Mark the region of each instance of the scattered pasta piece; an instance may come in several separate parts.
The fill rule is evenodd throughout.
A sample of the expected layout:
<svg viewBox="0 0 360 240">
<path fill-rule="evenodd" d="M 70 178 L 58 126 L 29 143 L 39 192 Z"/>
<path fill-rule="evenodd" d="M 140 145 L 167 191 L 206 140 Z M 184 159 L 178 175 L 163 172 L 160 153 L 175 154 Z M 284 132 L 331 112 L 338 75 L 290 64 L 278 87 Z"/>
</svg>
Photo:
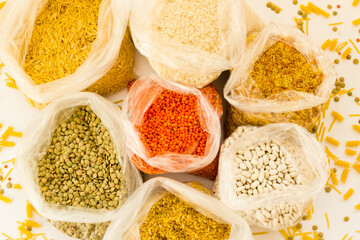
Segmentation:
<svg viewBox="0 0 360 240">
<path fill-rule="evenodd" d="M 356 160 L 356 161 L 360 161 L 360 154 L 359 154 Z"/>
<path fill-rule="evenodd" d="M 1 181 L 2 182 L 4 182 L 6 180 L 13 170 L 13 169 L 12 167 L 9 171 Z"/>
<path fill-rule="evenodd" d="M 300 9 L 306 13 L 309 14 L 311 13 L 311 9 L 308 7 L 304 5 L 300 5 Z"/>
<path fill-rule="evenodd" d="M 1 142 L 0 140 L 0 146 L 7 147 L 14 147 L 16 144 L 14 142 L 2 140 Z"/>
<path fill-rule="evenodd" d="M 0 201 L 2 201 L 6 203 L 11 203 L 12 200 L 9 198 L 2 195 L 0 195 Z"/>
<path fill-rule="evenodd" d="M 327 155 L 328 156 L 334 160 L 335 161 L 339 160 L 339 158 L 331 152 L 327 146 L 325 146 L 325 151 Z"/>
<path fill-rule="evenodd" d="M 356 131 L 360 133 L 360 126 L 358 125 L 353 125 L 353 127 Z"/>
<path fill-rule="evenodd" d="M 13 238 L 8 235 L 4 233 L 1 234 L 6 237 L 10 240 L 15 240 Z"/>
<path fill-rule="evenodd" d="M 349 168 L 351 166 L 349 162 L 340 160 L 336 160 L 338 161 L 335 161 L 335 165 L 340 166 L 347 168 Z"/>
<path fill-rule="evenodd" d="M 338 22 L 336 23 L 332 23 L 328 25 L 331 26 L 340 25 L 344 23 L 342 22 Z"/>
<path fill-rule="evenodd" d="M 360 53 L 360 52 L 356 45 L 355 44 L 350 38 L 349 41 L 353 46 L 357 52 L 359 55 Z"/>
<path fill-rule="evenodd" d="M 348 155 L 353 156 L 351 155 L 355 155 L 358 153 L 354 150 L 350 149 L 345 149 L 345 153 Z"/>
<path fill-rule="evenodd" d="M 346 41 L 340 44 L 336 47 L 335 51 L 339 52 L 348 45 L 348 42 Z"/>
<path fill-rule="evenodd" d="M 270 233 L 268 232 L 256 232 L 258 233 L 253 233 L 253 235 L 264 235 Z"/>
<path fill-rule="evenodd" d="M 333 170 L 332 168 L 330 172 L 330 177 L 332 181 L 335 186 L 338 185 L 338 180 L 336 174 Z"/>
<path fill-rule="evenodd" d="M 1 2 L 0 5 L 0 10 L 5 6 L 6 2 Z M 1 69 L 1 65 L 0 67 Z"/>
<path fill-rule="evenodd" d="M 333 185 L 329 183 L 326 184 L 331 187 L 333 189 L 339 194 L 342 195 L 341 191 L 340 191 Z"/>
<path fill-rule="evenodd" d="M 328 215 L 329 214 L 325 213 L 326 222 L 327 224 L 327 228 L 330 229 L 330 224 L 329 220 Z"/>
<path fill-rule="evenodd" d="M 360 0 L 354 0 L 352 4 L 352 6 L 356 7 L 360 1 Z"/>
<path fill-rule="evenodd" d="M 330 45 L 329 49 L 330 51 L 334 51 L 337 45 L 338 39 L 333 39 Z"/>
<path fill-rule="evenodd" d="M 348 174 L 350 170 L 349 168 L 345 168 L 342 172 L 341 177 L 341 182 L 345 184 L 348 176 Z"/>
<path fill-rule="evenodd" d="M 347 238 L 348 234 L 344 235 L 345 236 L 341 239 L 344 240 Z"/>
<path fill-rule="evenodd" d="M 360 173 L 360 164 L 359 163 L 355 163 L 354 162 L 353 167 L 356 171 Z"/>
<path fill-rule="evenodd" d="M 14 187 L 14 189 L 22 189 L 21 185 L 19 184 L 15 184 Z"/>
<path fill-rule="evenodd" d="M 331 113 L 334 118 L 328 130 L 330 132 L 336 120 L 342 122 L 344 118 L 344 117 L 337 112 L 336 111 L 332 111 L 332 113 Z"/>
<path fill-rule="evenodd" d="M 325 142 L 326 141 L 336 146 L 340 146 L 338 145 L 340 144 L 338 140 L 335 139 L 328 136 L 325 138 Z"/>
<path fill-rule="evenodd" d="M 349 117 L 360 117 L 360 114 L 350 114 Z"/>
<path fill-rule="evenodd" d="M 26 212 L 27 218 L 32 218 L 33 214 L 32 213 L 33 208 L 31 204 L 27 201 L 26 200 L 27 203 L 26 208 Z"/>
<path fill-rule="evenodd" d="M 360 145 L 360 141 L 358 140 L 354 141 L 347 141 L 346 144 L 347 147 L 356 147 Z"/>
<path fill-rule="evenodd" d="M 321 47 L 324 51 L 325 50 L 330 46 L 331 42 L 331 40 L 329 39 L 325 41 Z"/>
<path fill-rule="evenodd" d="M 310 8 L 312 12 L 313 12 L 317 15 L 321 15 L 327 18 L 331 15 L 325 11 L 317 6 L 310 2 L 308 4 L 308 8 Z"/>
<path fill-rule="evenodd" d="M 10 136 L 12 131 L 13 131 L 13 129 L 10 125 L 1 136 L 0 138 L 1 140 L 5 140 Z"/>
<path fill-rule="evenodd" d="M 10 163 L 15 164 L 15 158 L 2 162 L 2 164 Z"/>
<path fill-rule="evenodd" d="M 18 229 L 20 232 L 21 237 L 24 233 L 25 234 L 27 238 L 31 238 L 32 237 L 32 233 L 28 230 L 26 229 L 24 225 L 20 225 L 18 228 Z"/>
<path fill-rule="evenodd" d="M 40 224 L 32 220 L 27 219 L 26 221 L 25 219 L 24 226 L 29 227 L 40 228 L 41 226 Z"/>
<path fill-rule="evenodd" d="M 344 197 L 343 195 L 344 200 L 348 200 L 350 198 L 354 192 L 353 188 L 350 188 L 344 195 Z"/>
<path fill-rule="evenodd" d="M 341 56 L 341 58 L 346 59 L 349 54 L 350 56 L 350 54 L 352 50 L 352 48 L 348 47 L 343 53 Z"/>
<path fill-rule="evenodd" d="M 324 136 L 326 129 L 326 127 L 324 127 L 324 129 L 321 135 L 320 143 L 321 142 L 323 142 Z"/>
<path fill-rule="evenodd" d="M 285 230 L 281 230 L 279 231 L 285 239 L 289 239 L 287 238 L 289 237 L 286 231 Z"/>
<path fill-rule="evenodd" d="M 358 19 L 357 19 L 353 21 L 352 20 L 353 25 L 357 26 L 358 25 L 360 24 L 360 18 Z"/>
<path fill-rule="evenodd" d="M 359 204 L 355 206 L 355 208 L 356 210 L 360 210 L 360 204 Z"/>
</svg>

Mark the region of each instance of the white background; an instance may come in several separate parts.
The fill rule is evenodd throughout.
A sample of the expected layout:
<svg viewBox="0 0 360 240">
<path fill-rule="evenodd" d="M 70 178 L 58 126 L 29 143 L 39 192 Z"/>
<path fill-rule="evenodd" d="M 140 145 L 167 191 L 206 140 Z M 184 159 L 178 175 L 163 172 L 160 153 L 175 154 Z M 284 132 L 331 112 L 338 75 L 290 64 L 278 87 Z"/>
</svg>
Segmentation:
<svg viewBox="0 0 360 240">
<path fill-rule="evenodd" d="M 314 212 L 312 221 L 302 221 L 304 232 L 310 231 L 313 224 L 317 225 L 327 240 L 335 240 L 342 239 L 345 234 L 349 234 L 355 240 L 360 239 L 360 233 L 354 232 L 360 229 L 360 211 L 355 211 L 354 206 L 360 203 L 360 174 L 351 169 L 346 185 L 339 183 L 338 189 L 344 194 L 351 186 L 356 192 L 346 203 L 339 194 L 334 191 L 330 193 L 321 192 L 314 204 Z M 354 88 L 353 97 L 343 96 L 338 104 L 332 101 L 326 117 L 326 126 L 328 127 L 332 119 L 330 112 L 334 109 L 344 116 L 345 120 L 341 123 L 336 123 L 331 132 L 324 135 L 334 137 L 342 143 L 339 147 L 329 147 L 340 158 L 351 162 L 355 162 L 355 157 L 347 157 L 344 153 L 346 140 L 360 140 L 360 134 L 352 130 L 352 125 L 357 123 L 360 117 L 349 117 L 348 114 L 360 114 L 360 107 L 354 103 L 354 96 L 360 96 L 360 65 L 355 65 L 350 61 L 342 60 L 340 64 L 336 66 L 337 74 L 346 78 L 346 89 Z M 355 8 L 351 6 L 352 0 L 327 1 L 319 0 L 313 0 L 314 3 L 331 13 L 335 9 L 338 13 L 337 17 L 332 16 L 328 19 L 310 13 L 309 34 L 312 39 L 320 45 L 330 38 L 338 38 L 340 43 L 350 38 L 356 43 L 356 38 L 360 38 L 359 27 L 354 27 L 350 22 L 360 17 L 360 4 Z M 0 78 L 0 122 L 3 126 L 0 130 L 1 135 L 9 125 L 22 132 L 27 126 L 29 121 L 37 115 L 38 111 L 28 105 L 19 91 L 6 87 L 3 78 L 6 71 L 6 66 Z M 23 221 L 26 217 L 25 204 L 25 196 L 21 190 L 6 190 L 5 183 L 0 183 L 1 188 L 5 188 L 5 195 L 13 199 L 11 204 L 0 203 L 0 233 L 4 232 L 14 238 L 19 237 L 16 221 Z M 276 0 L 272 1 L 283 9 L 280 14 L 276 14 L 266 7 L 267 0 L 247 0 L 248 4 L 257 12 L 266 23 L 272 21 L 282 23 L 294 24 L 294 16 L 298 17 L 299 3 L 307 5 L 307 1 L 300 0 L 298 5 L 294 6 L 291 0 Z M 48 239 L 65 240 L 70 238 L 60 233 L 44 219 L 36 215 L 33 219 L 43 226 L 37 232 L 45 232 Z M 13 165 L 8 163 L 9 168 L 4 169 L 2 162 L 15 157 L 17 147 L 9 148 L 3 148 L 0 152 L 0 166 L 5 174 Z M 183 181 L 197 180 L 210 187 L 212 183 L 207 180 L 184 174 L 167 174 L 178 180 Z M 138 55 L 136 59 L 136 72 L 142 74 L 150 72 L 147 61 Z M 255 236 L 256 240 L 279 240 L 284 238 L 277 232 L 271 232 L 265 235 Z M 338 31 L 334 33 L 328 23 L 345 22 L 338 26 Z M 327 230 L 324 212 L 328 213 L 331 227 Z M 336 53 L 327 51 L 328 56 L 332 59 L 340 57 Z M 15 171 L 11 175 L 12 183 L 17 183 Z M 360 58 L 354 49 L 351 54 L 353 58 Z M 122 98 L 119 94 L 110 98 L 115 101 Z M 342 220 L 344 216 L 350 216 L 350 221 L 346 223 Z M 223 85 L 224 79 L 216 82 L 217 87 Z M 332 4 L 333 10 L 326 9 L 327 4 Z M 267 231 L 257 228 L 253 228 L 254 232 Z M 19 145 L 19 139 L 13 138 L 12 140 Z M 335 8 L 337 4 L 341 5 L 340 9 Z M 0 235 L 0 240 L 7 239 Z M 360 151 L 360 147 L 354 150 Z M 340 174 L 342 169 L 338 168 Z M 356 44 L 360 49 L 360 44 Z"/>
</svg>

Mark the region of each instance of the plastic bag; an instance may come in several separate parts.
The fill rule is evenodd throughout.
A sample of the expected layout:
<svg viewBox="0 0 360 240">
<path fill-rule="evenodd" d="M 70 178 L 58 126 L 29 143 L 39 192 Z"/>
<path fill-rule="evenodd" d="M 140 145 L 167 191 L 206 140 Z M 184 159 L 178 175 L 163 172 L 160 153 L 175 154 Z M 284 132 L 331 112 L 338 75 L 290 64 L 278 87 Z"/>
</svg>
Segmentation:
<svg viewBox="0 0 360 240">
<path fill-rule="evenodd" d="M 132 35 L 135 45 L 140 52 L 149 59 L 151 65 L 159 75 L 167 79 L 187 85 L 199 88 L 204 87 L 218 77 L 222 71 L 233 68 L 240 60 L 244 53 L 246 37 L 246 23 L 254 30 L 261 28 L 262 23 L 243 1 L 232 0 L 220 1 L 207 0 L 203 1 L 188 1 L 178 0 L 174 1 L 162 0 L 140 0 L 131 13 L 130 24 Z"/>
<path fill-rule="evenodd" d="M 322 190 L 326 183 L 329 175 L 329 164 L 322 147 L 312 134 L 296 124 L 283 123 L 281 124 L 270 124 L 260 128 L 243 126 L 239 128 L 225 141 L 220 154 L 219 173 L 213 191 L 219 199 L 246 219 L 249 223 L 272 229 L 279 230 L 289 227 L 294 226 L 311 207 L 316 194 Z M 244 193 L 243 184 L 238 181 L 243 181 L 241 176 L 249 173 L 249 177 L 245 179 L 245 183 L 250 185 Z M 250 158 L 246 154 L 247 149 L 251 149 Z M 245 161 L 239 153 L 244 153 L 247 161 Z M 247 159 L 251 159 L 251 165 L 249 166 Z M 264 145 L 258 148 L 259 143 Z M 274 159 L 269 155 L 275 155 Z"/>
<path fill-rule="evenodd" d="M 126 240 L 140 240 L 140 236 L 139 229 L 145 219 L 153 204 L 155 203 L 167 193 L 171 193 L 178 197 L 199 212 L 205 216 L 213 219 L 218 222 L 229 224 L 231 225 L 231 230 L 229 239 L 238 239 L 247 240 L 253 239 L 253 237 L 249 227 L 243 220 L 218 201 L 207 194 L 205 190 L 200 191 L 196 190 L 191 187 L 171 179 L 161 177 L 157 177 L 148 181 L 132 195 L 119 213 L 117 219 L 111 223 L 105 235 L 104 239 L 109 240 L 121 239 Z M 198 188 L 196 185 L 194 187 Z"/>
<path fill-rule="evenodd" d="M 94 91 L 103 95 L 107 95 L 125 87 L 132 78 L 133 56 L 133 45 L 127 28 L 129 12 L 128 2 L 124 0 L 103 0 L 100 6 L 97 35 L 87 59 L 83 63 L 74 73 L 62 78 L 44 84 L 36 85 L 35 83 L 24 70 L 25 57 L 27 53 L 32 35 L 33 26 L 37 16 L 47 2 L 47 0 L 17 0 L 13 1 L 9 1 L 5 6 L 0 17 L 0 58 L 5 63 L 8 73 L 14 78 L 19 89 L 23 92 L 30 103 L 37 108 L 42 108 L 48 103 L 57 98 L 67 94 L 85 90 Z"/>
<path fill-rule="evenodd" d="M 94 93 L 77 93 L 75 94 L 67 95 L 54 101 L 46 107 L 34 121 L 29 124 L 29 128 L 25 130 L 23 139 L 17 155 L 16 168 L 21 186 L 34 208 L 44 217 L 53 221 L 72 222 L 67 224 L 71 227 L 71 223 L 77 224 L 80 223 L 92 228 L 96 224 L 111 221 L 123 204 L 130 195 L 142 182 L 139 171 L 134 167 L 124 153 L 124 140 L 121 126 L 118 122 L 118 118 L 121 114 L 119 108 L 114 104 Z M 52 138 L 53 130 L 70 117 L 79 106 L 84 106 L 88 105 L 94 113 L 98 116 L 110 135 L 119 162 L 121 166 L 122 178 L 121 184 L 126 194 L 119 196 L 119 203 L 115 210 L 97 209 L 93 209 L 82 207 L 67 206 L 58 204 L 49 203 L 43 198 L 38 181 L 38 161 L 44 157 L 48 150 Z M 86 231 L 81 232 L 86 236 Z"/>
<path fill-rule="evenodd" d="M 216 157 L 220 145 L 221 129 L 218 113 L 220 111 L 215 109 L 201 91 L 197 89 L 162 80 L 155 76 L 141 79 L 134 82 L 129 91 L 123 105 L 123 120 L 124 128 L 127 140 L 126 142 L 129 156 L 134 164 L 142 171 L 149 174 L 156 174 L 164 172 L 192 172 L 200 169 L 211 163 Z M 161 152 L 151 153 L 147 144 L 151 144 L 152 142 L 147 143 L 139 129 L 143 124 L 148 122 L 143 121 L 145 115 L 153 105 L 154 101 L 158 101 L 158 96 L 164 92 L 169 92 L 177 94 L 187 94 L 184 96 L 195 96 L 197 99 L 196 109 L 199 114 L 199 126 L 207 133 L 206 145 L 202 146 L 204 150 L 203 155 L 195 155 L 197 147 L 201 143 L 195 142 L 188 148 L 183 153 L 169 152 L 174 150 L 164 150 Z M 157 134 L 165 134 L 168 132 L 160 132 Z M 158 129 L 164 126 L 162 122 Z M 176 136 L 170 131 L 170 136 Z M 193 123 L 198 120 L 195 119 Z"/>
<path fill-rule="evenodd" d="M 323 51 L 312 42 L 309 37 L 300 32 L 297 28 L 283 25 L 276 25 L 272 23 L 267 26 L 247 47 L 247 52 L 242 65 L 235 68 L 224 88 L 224 96 L 230 104 L 238 110 L 243 112 L 244 118 L 248 118 L 248 122 L 245 121 L 241 124 L 257 124 L 257 121 L 265 120 L 271 122 L 285 122 L 290 121 L 301 124 L 305 127 L 309 127 L 320 113 L 319 106 L 327 101 L 329 97 L 336 78 L 333 65 L 325 55 Z M 278 88 L 283 87 L 283 90 L 267 96 L 265 92 L 261 90 L 251 76 L 255 64 L 258 60 L 266 51 L 279 42 L 283 42 L 288 46 L 292 47 L 305 56 L 306 60 L 310 63 L 314 73 L 318 74 L 322 80 L 313 93 L 293 90 L 286 85 L 287 78 L 292 75 L 282 77 L 283 83 L 280 82 Z M 304 111 L 301 113 L 295 113 L 295 112 Z"/>
</svg>

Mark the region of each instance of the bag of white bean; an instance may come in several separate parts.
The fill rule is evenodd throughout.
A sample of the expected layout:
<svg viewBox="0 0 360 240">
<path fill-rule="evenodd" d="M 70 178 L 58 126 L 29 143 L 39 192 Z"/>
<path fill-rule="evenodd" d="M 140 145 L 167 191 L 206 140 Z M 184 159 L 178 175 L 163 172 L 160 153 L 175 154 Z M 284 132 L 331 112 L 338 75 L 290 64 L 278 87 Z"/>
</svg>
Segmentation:
<svg viewBox="0 0 360 240">
<path fill-rule="evenodd" d="M 243 240 L 253 240 L 253 236 L 247 223 L 240 217 L 219 201 L 208 194 L 210 191 L 198 183 L 192 183 L 184 184 L 168 178 L 161 177 L 157 177 L 146 182 L 132 194 L 121 210 L 118 214 L 116 219 L 111 223 L 104 237 L 105 240 L 132 240 L 149 239 L 149 234 L 154 239 L 214 239 Z M 201 236 L 193 237 L 201 233 Z"/>
<path fill-rule="evenodd" d="M 17 155 L 16 168 L 20 183 L 31 204 L 42 216 L 48 219 L 57 228 L 68 235 L 81 239 L 97 240 L 102 238 L 109 223 L 114 217 L 128 197 L 143 183 L 140 173 L 130 162 L 125 153 L 123 130 L 118 120 L 120 118 L 121 112 L 117 105 L 96 94 L 83 92 L 68 95 L 51 102 L 26 129 Z"/>
<path fill-rule="evenodd" d="M 270 124 L 263 127 L 257 127 L 241 126 L 225 141 L 220 154 L 219 173 L 213 191 L 216 196 L 224 203 L 236 211 L 251 224 L 271 229 L 278 230 L 294 226 L 311 207 L 315 196 L 325 186 L 329 173 L 329 165 L 322 147 L 312 135 L 305 129 L 295 124 L 284 123 L 282 124 Z"/>
<path fill-rule="evenodd" d="M 247 5 L 244 0 L 170 0 L 138 0 L 133 9 L 130 20 L 130 26 L 134 43 L 140 53 L 147 57 L 156 73 L 169 80 L 181 83 L 185 85 L 201 88 L 218 78 L 222 71 L 228 70 L 238 64 L 244 53 L 247 31 L 258 31 L 263 28 L 263 23 L 259 18 Z"/>
</svg>

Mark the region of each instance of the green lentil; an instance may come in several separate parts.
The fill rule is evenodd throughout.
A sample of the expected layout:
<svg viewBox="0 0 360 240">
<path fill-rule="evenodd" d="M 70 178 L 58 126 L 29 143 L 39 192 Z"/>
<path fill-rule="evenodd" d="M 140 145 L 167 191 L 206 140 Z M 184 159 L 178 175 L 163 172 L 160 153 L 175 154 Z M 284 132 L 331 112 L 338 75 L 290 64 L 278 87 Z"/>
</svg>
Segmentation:
<svg viewBox="0 0 360 240">
<path fill-rule="evenodd" d="M 269 2 L 265 5 L 269 8 L 271 8 L 272 4 Z"/>
<path fill-rule="evenodd" d="M 296 5 L 298 4 L 298 0 L 293 0 L 293 4 Z"/>
<path fill-rule="evenodd" d="M 286 239 L 289 240 L 293 240 L 293 238 L 294 237 L 290 236 Z"/>
<path fill-rule="evenodd" d="M 272 5 L 271 8 L 271 10 L 275 11 L 276 7 Z"/>
<path fill-rule="evenodd" d="M 300 9 L 298 12 L 298 15 L 302 16 L 303 14 L 303 13 Z"/>
<path fill-rule="evenodd" d="M 335 86 L 340 86 L 340 81 L 337 79 L 335 83 Z"/>
<path fill-rule="evenodd" d="M 316 231 L 318 228 L 318 226 L 317 225 L 313 225 L 312 228 L 312 230 Z"/>
<path fill-rule="evenodd" d="M 338 91 L 335 87 L 332 91 L 333 94 L 336 94 Z"/>
<path fill-rule="evenodd" d="M 319 232 L 318 235 L 319 237 L 323 237 L 324 236 L 323 232 Z"/>
<path fill-rule="evenodd" d="M 280 13 L 280 9 L 275 9 L 275 13 L 279 14 Z"/>
<path fill-rule="evenodd" d="M 345 218 L 344 216 L 344 221 L 347 222 L 349 221 L 349 217 L 347 215 Z"/>
<path fill-rule="evenodd" d="M 332 169 L 334 173 L 337 173 L 337 169 L 335 168 Z"/>
<path fill-rule="evenodd" d="M 3 180 L 3 176 L 1 174 L 0 177 L 0 181 Z"/>
<path fill-rule="evenodd" d="M 8 182 L 6 185 L 6 187 L 10 189 L 11 187 L 12 189 L 12 185 L 13 186 L 11 182 Z"/>
<path fill-rule="evenodd" d="M 303 21 L 298 21 L 298 25 L 301 26 L 303 26 L 304 22 L 303 24 Z"/>
<path fill-rule="evenodd" d="M 139 230 L 141 240 L 176 239 L 195 239 L 199 240 L 216 239 L 228 239 L 231 231 L 231 225 L 219 223 L 205 216 L 198 212 L 182 200 L 170 193 L 168 193 L 152 206 Z"/>
<path fill-rule="evenodd" d="M 338 14 L 337 11 L 334 11 L 333 14 L 335 16 Z"/>
<path fill-rule="evenodd" d="M 327 7 L 328 9 L 332 9 L 332 5 L 330 4 L 328 4 Z"/>
<path fill-rule="evenodd" d="M 4 194 L 4 189 L 0 189 L 0 195 Z"/>
<path fill-rule="evenodd" d="M 332 191 L 330 190 L 332 190 L 330 186 L 326 186 L 325 188 L 325 192 L 327 192 L 328 193 Z"/>
<path fill-rule="evenodd" d="M 307 13 L 303 13 L 302 16 L 302 18 L 307 18 L 308 14 L 307 16 Z"/>
<path fill-rule="evenodd" d="M 301 229 L 302 228 L 302 224 L 300 223 L 299 222 L 296 226 L 297 229 Z"/>
<path fill-rule="evenodd" d="M 104 209 L 114 210 L 126 196 L 126 191 L 122 177 L 122 170 L 120 164 L 117 160 L 116 153 L 109 133 L 99 118 L 88 106 L 83 106 L 78 108 L 68 120 L 63 123 L 53 132 L 51 144 L 46 154 L 38 163 L 38 180 L 43 198 L 49 203 L 68 206 L 77 206 L 96 209 Z M 102 196 L 101 200 L 91 204 L 92 196 Z M 118 183 L 114 184 L 114 179 L 118 179 Z M 85 159 L 90 160 L 86 166 Z M 77 198 L 72 196 L 81 196 L 80 200 Z M 74 134 L 76 129 L 79 134 Z"/>
<path fill-rule="evenodd" d="M 345 88 L 346 84 L 343 82 L 341 82 L 340 85 L 341 88 Z"/>
<path fill-rule="evenodd" d="M 355 97 L 354 101 L 357 102 L 359 102 L 360 100 L 360 98 L 359 97 Z"/>
<path fill-rule="evenodd" d="M 307 220 L 307 215 L 304 215 L 302 218 L 302 220 L 305 220 L 303 221 Z"/>
<path fill-rule="evenodd" d="M 333 30 L 335 32 L 339 29 L 337 27 L 333 27 L 332 31 Z"/>
<path fill-rule="evenodd" d="M 358 120 L 359 125 L 360 124 L 360 120 Z"/>
<path fill-rule="evenodd" d="M 351 91 L 347 93 L 348 96 L 352 96 L 352 92 Z"/>
<path fill-rule="evenodd" d="M 340 83 L 337 87 L 336 85 L 336 90 L 339 91 L 341 90 Z"/>
<path fill-rule="evenodd" d="M 335 64 L 339 64 L 339 59 L 335 59 L 334 62 Z"/>
<path fill-rule="evenodd" d="M 351 55 L 349 55 L 345 58 L 348 60 L 352 60 L 350 59 L 352 58 Z"/>
<path fill-rule="evenodd" d="M 355 58 L 353 61 L 353 62 L 356 66 L 359 62 L 359 59 Z"/>
<path fill-rule="evenodd" d="M 345 81 L 344 77 L 340 77 L 339 80 L 340 82 L 344 82 Z"/>
</svg>

